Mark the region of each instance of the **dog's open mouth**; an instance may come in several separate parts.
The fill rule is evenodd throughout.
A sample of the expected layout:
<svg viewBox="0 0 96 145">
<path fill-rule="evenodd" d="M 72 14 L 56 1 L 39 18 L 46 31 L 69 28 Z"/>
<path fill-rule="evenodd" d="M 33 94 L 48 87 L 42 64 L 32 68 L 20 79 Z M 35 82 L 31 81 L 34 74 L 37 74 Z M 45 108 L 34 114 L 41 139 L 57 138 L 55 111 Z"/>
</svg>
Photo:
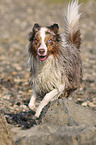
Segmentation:
<svg viewBox="0 0 96 145">
<path fill-rule="evenodd" d="M 39 54 L 39 59 L 42 61 L 46 60 L 47 56 L 48 55 L 42 56 L 43 55 L 40 56 Z"/>
</svg>

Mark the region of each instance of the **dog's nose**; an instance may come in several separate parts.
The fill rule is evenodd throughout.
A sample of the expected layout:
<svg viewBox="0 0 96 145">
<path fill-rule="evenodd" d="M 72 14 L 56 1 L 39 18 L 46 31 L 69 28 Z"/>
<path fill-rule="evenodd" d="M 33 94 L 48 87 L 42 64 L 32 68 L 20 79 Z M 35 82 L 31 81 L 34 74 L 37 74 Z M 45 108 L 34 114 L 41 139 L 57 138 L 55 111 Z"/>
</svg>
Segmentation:
<svg viewBox="0 0 96 145">
<path fill-rule="evenodd" d="M 45 50 L 46 49 L 43 48 L 39 49 L 39 53 L 42 54 L 46 53 L 45 52 Z"/>
</svg>

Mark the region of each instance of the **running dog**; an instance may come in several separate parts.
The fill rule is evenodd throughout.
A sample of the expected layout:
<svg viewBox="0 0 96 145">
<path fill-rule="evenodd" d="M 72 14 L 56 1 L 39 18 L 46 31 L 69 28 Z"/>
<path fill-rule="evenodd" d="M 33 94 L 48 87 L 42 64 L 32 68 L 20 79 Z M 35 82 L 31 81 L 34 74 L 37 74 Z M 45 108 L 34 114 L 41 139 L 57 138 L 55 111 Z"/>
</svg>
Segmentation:
<svg viewBox="0 0 96 145">
<path fill-rule="evenodd" d="M 65 97 L 69 95 L 70 93 L 78 88 L 82 80 L 82 63 L 80 55 L 80 46 L 81 42 L 79 24 L 79 19 L 81 14 L 78 12 L 80 5 L 78 5 L 78 0 L 75 0 L 68 4 L 67 14 L 65 18 L 64 19 L 64 34 L 59 34 L 59 28 L 58 24 L 52 24 L 54 25 L 44 27 L 36 23 L 33 28 L 31 33 L 30 31 L 29 36 L 29 42 L 30 42 L 28 47 L 29 57 L 30 69 L 31 75 L 31 79 L 33 86 L 33 93 L 29 103 L 29 108 L 33 110 L 35 110 L 36 109 L 35 105 L 36 97 L 40 96 L 42 99 L 37 109 L 35 115 L 38 119 L 40 115 L 42 110 L 48 103 L 54 99 L 56 99 L 61 96 L 62 93 L 64 97 Z"/>
</svg>

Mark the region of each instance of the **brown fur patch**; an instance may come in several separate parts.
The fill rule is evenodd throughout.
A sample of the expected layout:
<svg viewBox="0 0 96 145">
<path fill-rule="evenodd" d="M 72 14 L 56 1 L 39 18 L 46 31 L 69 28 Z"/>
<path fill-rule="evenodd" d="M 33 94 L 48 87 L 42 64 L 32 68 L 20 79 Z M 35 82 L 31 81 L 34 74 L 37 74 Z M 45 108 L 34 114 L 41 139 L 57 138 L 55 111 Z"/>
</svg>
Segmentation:
<svg viewBox="0 0 96 145">
<path fill-rule="evenodd" d="M 58 50 L 58 42 L 56 40 L 56 35 L 52 35 L 51 33 L 49 34 L 47 34 L 45 39 L 45 43 L 47 47 L 48 54 L 54 54 L 54 56 L 57 56 Z M 48 42 L 49 41 L 51 42 Z"/>
<path fill-rule="evenodd" d="M 52 25 L 48 27 L 47 27 L 51 32 L 52 34 L 53 32 L 53 36 L 55 33 L 56 41 L 58 41 L 60 40 L 59 28 L 58 24 L 54 24 Z"/>
<path fill-rule="evenodd" d="M 80 30 L 76 31 L 75 33 L 69 34 L 68 41 L 76 46 L 76 48 L 78 48 L 79 50 L 81 42 L 80 34 L 81 36 L 80 31 Z"/>
<path fill-rule="evenodd" d="M 41 44 L 41 38 L 38 32 L 37 34 L 35 34 L 33 41 L 30 42 L 29 47 L 29 51 L 32 55 L 36 56 L 37 55 L 37 51 L 39 47 Z"/>
</svg>

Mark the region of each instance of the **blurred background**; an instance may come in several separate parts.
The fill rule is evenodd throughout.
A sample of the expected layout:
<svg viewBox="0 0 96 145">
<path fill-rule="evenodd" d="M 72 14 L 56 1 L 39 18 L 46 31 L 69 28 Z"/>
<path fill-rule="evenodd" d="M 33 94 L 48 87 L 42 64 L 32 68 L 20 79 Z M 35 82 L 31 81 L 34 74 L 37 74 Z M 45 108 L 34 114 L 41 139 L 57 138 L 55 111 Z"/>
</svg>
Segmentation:
<svg viewBox="0 0 96 145">
<path fill-rule="evenodd" d="M 27 51 L 28 43 L 28 34 L 32 29 L 34 23 L 38 23 L 41 25 L 50 25 L 57 22 L 60 28 L 60 33 L 64 33 L 64 16 L 66 12 L 68 1 L 66 0 L 0 0 L 0 108 L 3 110 L 12 112 L 13 111 L 17 111 L 21 109 L 26 110 L 28 109 L 27 105 L 30 97 L 32 93 L 32 89 L 28 82 L 29 78 L 28 54 Z M 92 109 L 96 111 L 96 4 L 95 0 L 80 0 L 81 5 L 80 12 L 82 13 L 80 21 L 81 34 L 82 40 L 81 51 L 81 55 L 83 63 L 83 82 L 80 88 L 77 92 L 73 94 L 68 98 L 84 106 L 88 106 L 92 108 Z"/>
</svg>

